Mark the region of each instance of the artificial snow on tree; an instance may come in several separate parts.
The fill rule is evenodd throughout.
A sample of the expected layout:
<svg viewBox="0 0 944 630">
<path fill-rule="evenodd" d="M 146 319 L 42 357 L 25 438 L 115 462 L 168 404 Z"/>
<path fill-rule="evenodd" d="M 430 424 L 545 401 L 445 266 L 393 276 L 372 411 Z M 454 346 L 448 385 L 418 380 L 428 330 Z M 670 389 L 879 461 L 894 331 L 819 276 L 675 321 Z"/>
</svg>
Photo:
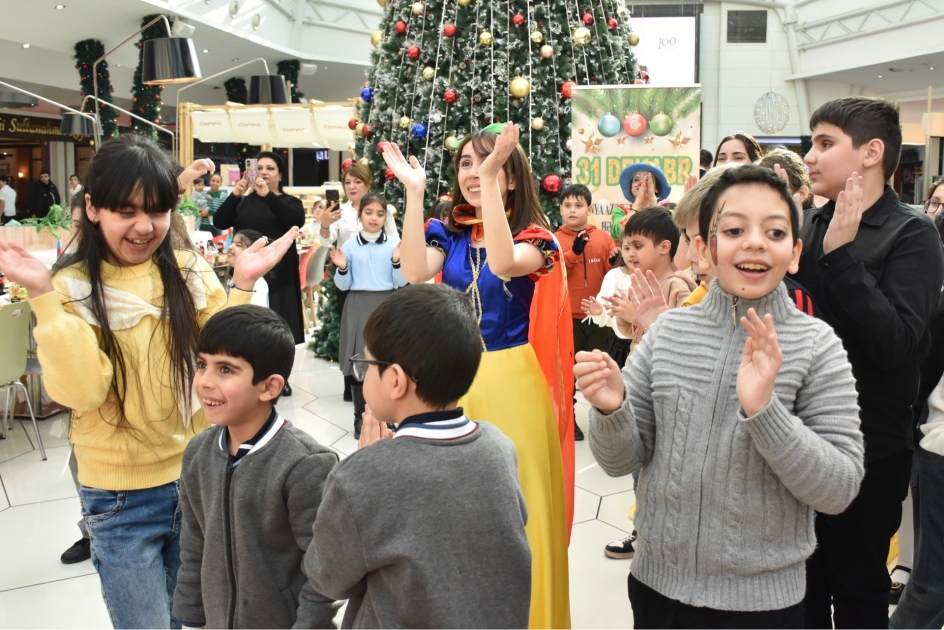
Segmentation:
<svg viewBox="0 0 944 630">
<path fill-rule="evenodd" d="M 91 95 L 94 89 L 94 80 L 92 72 L 94 62 L 105 54 L 104 45 L 99 40 L 89 39 L 75 43 L 75 55 L 76 61 L 75 68 L 80 72 L 81 96 Z M 112 94 L 113 90 L 111 85 L 107 61 L 102 61 L 97 67 L 98 98 L 109 103 L 113 102 Z M 103 105 L 99 105 L 100 118 L 102 127 L 102 134 L 105 139 L 118 135 L 117 122 L 118 112 L 114 109 Z M 83 107 L 84 112 L 92 113 L 96 110 L 94 101 L 89 100 Z"/>
<path fill-rule="evenodd" d="M 572 85 L 632 84 L 636 78 L 635 58 L 631 50 L 628 12 L 613 0 L 509 0 L 500 3 L 487 0 L 387 0 L 381 26 L 372 38 L 376 48 L 356 119 L 351 122 L 357 136 L 355 154 L 368 162 L 375 184 L 396 207 L 405 206 L 402 185 L 385 177 L 385 166 L 377 148 L 380 142 L 395 142 L 405 154 L 417 156 L 427 170 L 427 211 L 453 182 L 452 152 L 465 134 L 496 122 L 515 122 L 521 127 L 521 141 L 537 181 L 558 183 L 538 190 L 544 211 L 555 226 L 560 224 L 559 200 L 560 182 L 569 182 L 571 157 L 569 148 Z"/>
<path fill-rule="evenodd" d="M 166 37 L 166 28 L 163 21 L 154 24 L 141 33 L 141 39 L 137 44 L 139 51 L 139 62 L 133 76 L 133 87 L 131 91 L 133 95 L 133 101 L 131 112 L 156 124 L 160 124 L 161 96 L 164 87 L 160 85 L 152 86 L 145 85 L 142 80 L 143 42 L 152 39 Z M 148 137 L 155 141 L 158 141 L 158 134 L 156 129 L 132 118 L 132 128 L 135 133 Z M 142 26 L 155 19 L 159 15 L 147 15 L 141 21 Z"/>
</svg>

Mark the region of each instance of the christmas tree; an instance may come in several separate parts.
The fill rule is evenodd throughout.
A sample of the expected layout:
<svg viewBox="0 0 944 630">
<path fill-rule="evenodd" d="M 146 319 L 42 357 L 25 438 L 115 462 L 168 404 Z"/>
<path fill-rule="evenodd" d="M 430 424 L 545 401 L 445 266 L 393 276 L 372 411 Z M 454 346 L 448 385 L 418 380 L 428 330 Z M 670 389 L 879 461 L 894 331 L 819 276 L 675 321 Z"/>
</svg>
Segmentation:
<svg viewBox="0 0 944 630">
<path fill-rule="evenodd" d="M 539 184 L 542 206 L 553 224 L 560 225 L 559 192 L 570 178 L 571 90 L 574 85 L 632 84 L 636 79 L 636 64 L 631 48 L 639 39 L 631 33 L 627 11 L 614 0 L 512 0 L 502 3 L 485 0 L 377 0 L 386 6 L 380 29 L 373 34 L 373 62 L 356 119 L 350 123 L 358 137 L 354 152 L 368 163 L 376 178 L 375 184 L 396 207 L 404 208 L 403 189 L 386 170 L 377 146 L 382 142 L 394 142 L 407 154 L 416 155 L 427 170 L 427 210 L 451 187 L 453 178 L 452 155 L 464 134 L 496 122 L 516 122 L 522 129 L 521 141 Z"/>
<path fill-rule="evenodd" d="M 92 72 L 94 62 L 105 55 L 105 48 L 101 41 L 93 39 L 86 39 L 75 44 L 76 60 L 75 68 L 79 71 L 82 89 L 80 93 L 83 97 L 92 94 L 94 90 L 94 83 Z M 109 103 L 113 102 L 112 94 L 113 90 L 111 84 L 107 61 L 101 61 L 97 67 L 98 98 Z M 100 104 L 99 109 L 103 137 L 107 139 L 117 134 L 117 110 Z M 95 102 L 90 100 L 83 106 L 83 111 L 91 113 L 95 111 Z"/>
<path fill-rule="evenodd" d="M 139 62 L 133 76 L 133 87 L 131 91 L 133 95 L 133 103 L 131 112 L 156 124 L 160 123 L 162 85 L 151 86 L 143 84 L 142 75 L 143 53 L 144 41 L 168 36 L 163 21 L 154 24 L 145 30 L 141 35 L 141 39 L 137 45 L 139 49 Z M 158 141 L 158 133 L 156 129 L 132 118 L 132 126 L 134 133 L 150 137 L 153 141 Z M 155 19 L 159 15 L 150 15 L 143 18 L 141 24 L 142 26 Z"/>
</svg>

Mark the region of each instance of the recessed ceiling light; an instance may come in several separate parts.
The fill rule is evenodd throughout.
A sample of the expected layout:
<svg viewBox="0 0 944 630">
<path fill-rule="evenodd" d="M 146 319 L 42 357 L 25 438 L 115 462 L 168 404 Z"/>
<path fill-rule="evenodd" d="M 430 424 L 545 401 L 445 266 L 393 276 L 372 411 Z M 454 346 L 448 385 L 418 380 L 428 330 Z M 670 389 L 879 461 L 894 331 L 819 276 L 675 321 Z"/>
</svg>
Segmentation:
<svg viewBox="0 0 944 630">
<path fill-rule="evenodd" d="M 882 79 L 880 78 L 883 78 L 883 75 L 879 74 L 878 77 L 878 78 Z"/>
<path fill-rule="evenodd" d="M 930 69 L 929 70 L 933 71 L 934 69 L 934 67 L 932 66 L 928 68 Z"/>
<path fill-rule="evenodd" d="M 258 30 L 262 23 L 264 19 L 261 14 L 256 14 L 252 19 L 251 25 L 254 30 Z"/>
<path fill-rule="evenodd" d="M 116 64 L 116 67 L 121 67 L 121 64 Z"/>
<path fill-rule="evenodd" d="M 56 5 L 55 8 L 57 10 L 61 10 L 67 7 L 64 6 L 66 5 L 60 4 L 58 5 Z"/>
<path fill-rule="evenodd" d="M 203 49 L 202 52 L 206 54 L 207 53 L 209 53 L 209 49 Z"/>
<path fill-rule="evenodd" d="M 26 43 L 21 46 L 25 49 L 26 49 L 30 48 L 30 44 L 28 43 Z"/>
</svg>

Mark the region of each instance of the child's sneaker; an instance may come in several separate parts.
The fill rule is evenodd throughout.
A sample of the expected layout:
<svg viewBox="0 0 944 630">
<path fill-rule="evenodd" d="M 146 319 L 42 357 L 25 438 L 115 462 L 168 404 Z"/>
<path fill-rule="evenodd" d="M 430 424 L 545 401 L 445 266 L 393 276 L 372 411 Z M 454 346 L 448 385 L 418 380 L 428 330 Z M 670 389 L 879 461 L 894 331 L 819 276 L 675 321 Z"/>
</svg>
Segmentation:
<svg viewBox="0 0 944 630">
<path fill-rule="evenodd" d="M 637 532 L 634 530 L 629 536 L 606 545 L 605 550 L 605 555 L 610 558 L 617 559 L 631 559 L 634 557 L 636 550 Z"/>
</svg>

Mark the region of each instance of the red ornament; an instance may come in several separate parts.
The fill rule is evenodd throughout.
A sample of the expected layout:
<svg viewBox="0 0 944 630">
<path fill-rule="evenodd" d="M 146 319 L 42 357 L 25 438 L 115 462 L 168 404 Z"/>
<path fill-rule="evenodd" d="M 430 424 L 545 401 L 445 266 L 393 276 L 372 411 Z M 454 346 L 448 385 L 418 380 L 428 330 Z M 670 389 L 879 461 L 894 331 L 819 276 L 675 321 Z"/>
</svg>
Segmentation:
<svg viewBox="0 0 944 630">
<path fill-rule="evenodd" d="M 385 169 L 385 177 L 388 181 L 392 181 L 395 177 L 394 171 L 390 168 Z"/>
<path fill-rule="evenodd" d="M 353 158 L 348 158 L 343 161 L 341 165 L 341 169 L 342 173 L 347 170 L 350 166 L 352 166 L 354 162 Z"/>
<path fill-rule="evenodd" d="M 576 83 L 572 81 L 567 81 L 562 84 L 560 91 L 561 95 L 565 98 L 572 98 L 572 90 Z"/>
<path fill-rule="evenodd" d="M 369 125 L 368 124 L 364 124 L 362 130 L 363 136 L 365 139 L 369 139 L 373 135 L 373 131 Z"/>
<path fill-rule="evenodd" d="M 555 174 L 549 174 L 542 179 L 541 186 L 547 193 L 555 194 L 559 192 L 561 188 L 561 178 Z"/>
<path fill-rule="evenodd" d="M 407 25 L 403 20 L 396 22 L 395 29 L 398 35 L 404 35 L 407 29 Z"/>
<path fill-rule="evenodd" d="M 525 24 L 525 18 L 519 13 L 513 16 L 512 20 L 515 25 L 520 27 L 521 26 Z"/>
<path fill-rule="evenodd" d="M 618 27 L 618 21 L 614 18 L 609 18 L 607 21 L 608 26 L 610 30 L 616 30 Z"/>
<path fill-rule="evenodd" d="M 453 24 L 446 24 L 443 29 L 443 32 L 445 36 L 450 38 L 455 36 L 457 32 L 457 27 Z"/>
<path fill-rule="evenodd" d="M 623 122 L 623 128 L 626 133 L 631 136 L 640 136 L 645 133 L 648 128 L 648 122 L 645 117 L 637 112 L 625 118 Z"/>
<path fill-rule="evenodd" d="M 633 83 L 637 85 L 644 85 L 645 83 L 645 81 L 644 80 L 640 78 L 641 79 L 635 79 Z"/>
<path fill-rule="evenodd" d="M 592 14 L 588 13 L 584 13 L 582 17 L 582 21 L 587 25 L 592 25 L 594 21 Z"/>
<path fill-rule="evenodd" d="M 354 130 L 356 127 L 358 123 L 357 119 L 351 119 L 349 120 L 348 125 L 349 129 Z"/>
<path fill-rule="evenodd" d="M 388 142 L 384 141 L 380 141 L 377 145 L 377 148 L 378 152 L 383 153 L 387 147 Z"/>
<path fill-rule="evenodd" d="M 454 103 L 457 99 L 457 94 L 454 90 L 450 89 L 444 93 L 444 101 L 449 104 Z"/>
<path fill-rule="evenodd" d="M 407 52 L 408 56 L 412 59 L 417 59 L 420 55 L 420 49 L 417 45 L 413 45 L 408 48 Z"/>
</svg>

